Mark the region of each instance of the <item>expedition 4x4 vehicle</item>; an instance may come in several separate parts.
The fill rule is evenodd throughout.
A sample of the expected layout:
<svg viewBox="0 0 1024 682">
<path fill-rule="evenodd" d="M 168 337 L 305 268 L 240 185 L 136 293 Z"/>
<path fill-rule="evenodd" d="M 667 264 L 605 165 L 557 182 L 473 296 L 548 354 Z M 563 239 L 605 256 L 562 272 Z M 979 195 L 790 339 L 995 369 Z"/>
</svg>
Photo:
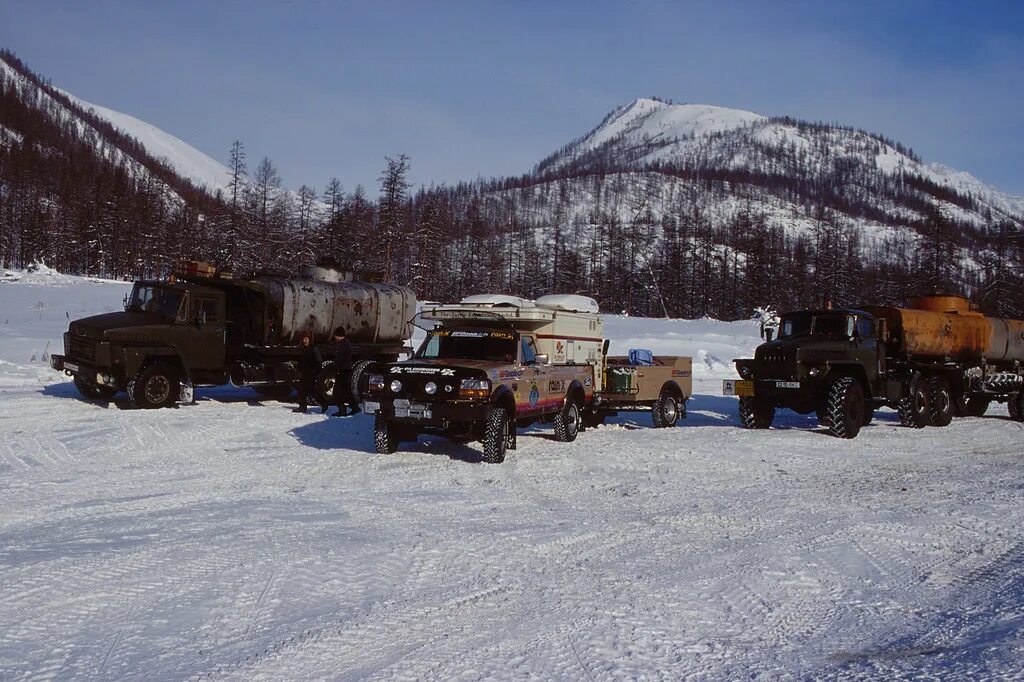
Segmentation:
<svg viewBox="0 0 1024 682">
<path fill-rule="evenodd" d="M 651 410 L 655 427 L 673 427 L 685 414 L 685 403 L 692 393 L 690 357 L 649 357 L 643 365 L 607 356 L 608 342 L 602 338 L 602 325 L 595 300 L 580 296 L 546 296 L 533 301 L 502 295 L 479 295 L 466 298 L 459 304 L 428 307 L 419 316 L 428 335 L 411 361 L 387 365 L 371 365 L 360 384 L 364 410 L 375 415 L 375 446 L 379 453 L 393 453 L 402 440 L 415 440 L 420 433 L 437 433 L 458 441 L 483 441 L 485 462 L 502 462 L 508 449 L 516 448 L 516 428 L 540 422 L 553 424 L 557 440 L 572 441 L 585 426 L 600 424 L 606 416 L 622 411 Z"/>
<path fill-rule="evenodd" d="M 558 440 L 570 443 L 583 428 L 583 415 L 593 401 L 596 369 L 600 367 L 601 324 L 593 300 L 583 298 L 587 310 L 569 309 L 564 300 L 583 297 L 544 297 L 535 303 L 505 296 L 475 296 L 464 299 L 462 304 L 424 309 L 417 318 L 433 325 L 411 361 L 372 365 L 365 371 L 362 387 L 364 412 L 375 415 L 375 446 L 379 453 L 394 453 L 402 440 L 415 440 L 421 433 L 438 433 L 460 442 L 483 441 L 485 462 L 503 462 L 507 450 L 516 448 L 516 429 L 538 421 L 552 423 Z"/>
</svg>

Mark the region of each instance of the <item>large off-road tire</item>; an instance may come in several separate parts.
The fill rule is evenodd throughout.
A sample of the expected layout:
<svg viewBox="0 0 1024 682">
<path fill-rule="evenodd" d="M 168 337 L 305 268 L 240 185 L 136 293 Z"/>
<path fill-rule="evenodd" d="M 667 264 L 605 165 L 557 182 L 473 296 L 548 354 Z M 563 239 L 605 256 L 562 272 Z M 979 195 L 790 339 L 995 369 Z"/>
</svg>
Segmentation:
<svg viewBox="0 0 1024 682">
<path fill-rule="evenodd" d="M 947 426 L 951 423 L 954 412 L 954 405 L 952 393 L 949 382 L 944 376 L 933 376 L 928 380 L 929 398 L 930 396 L 928 421 L 930 425 L 941 427 Z"/>
<path fill-rule="evenodd" d="M 488 411 L 483 440 L 483 461 L 489 463 L 502 463 L 505 458 L 507 449 L 509 428 L 510 428 L 508 411 L 504 407 L 494 406 Z"/>
<path fill-rule="evenodd" d="M 358 401 L 361 395 L 360 390 L 360 383 L 364 374 L 367 369 L 374 361 L 372 360 L 362 360 L 357 362 L 353 365 L 351 377 L 351 395 Z"/>
<path fill-rule="evenodd" d="M 991 400 L 985 397 L 971 396 L 963 399 L 962 404 L 962 416 L 980 417 L 984 415 L 990 405 Z"/>
<path fill-rule="evenodd" d="M 665 428 L 675 426 L 679 418 L 680 410 L 680 403 L 678 397 L 670 391 L 663 391 L 652 406 L 652 419 L 655 428 Z"/>
<path fill-rule="evenodd" d="M 825 407 L 827 427 L 830 433 L 838 438 L 851 439 L 857 436 L 864 422 L 864 415 L 866 403 L 863 389 L 859 381 L 852 377 L 841 377 L 833 382 L 829 387 L 827 394 Z"/>
<path fill-rule="evenodd" d="M 154 362 L 144 366 L 133 380 L 129 381 L 127 389 L 130 403 L 137 408 L 150 409 L 174 406 L 177 400 L 180 390 L 180 376 L 178 370 L 170 364 L 163 362 Z"/>
<path fill-rule="evenodd" d="M 83 397 L 94 400 L 110 401 L 118 391 L 114 388 L 100 385 L 89 381 L 83 377 L 76 375 L 74 379 L 74 384 Z"/>
<path fill-rule="evenodd" d="M 376 452 L 380 454 L 392 454 L 397 451 L 400 441 L 398 430 L 395 425 L 378 415 L 375 417 L 374 434 L 374 440 Z"/>
<path fill-rule="evenodd" d="M 901 398 L 896 406 L 903 426 L 911 428 L 923 428 L 928 424 L 930 413 L 930 397 L 928 389 L 928 382 L 922 377 L 918 377 L 911 382 L 908 394 Z"/>
<path fill-rule="evenodd" d="M 563 407 L 554 418 L 554 427 L 556 439 L 562 442 L 571 442 L 575 440 L 580 430 L 582 419 L 582 411 L 577 401 L 572 398 L 567 398 Z"/>
<path fill-rule="evenodd" d="M 1024 391 L 1010 396 L 1009 395 L 1008 402 L 1009 415 L 1012 420 L 1020 422 L 1024 421 Z"/>
<path fill-rule="evenodd" d="M 773 405 L 767 403 L 754 397 L 746 397 L 739 397 L 739 416 L 742 427 L 748 429 L 769 429 L 774 418 L 775 409 Z"/>
</svg>

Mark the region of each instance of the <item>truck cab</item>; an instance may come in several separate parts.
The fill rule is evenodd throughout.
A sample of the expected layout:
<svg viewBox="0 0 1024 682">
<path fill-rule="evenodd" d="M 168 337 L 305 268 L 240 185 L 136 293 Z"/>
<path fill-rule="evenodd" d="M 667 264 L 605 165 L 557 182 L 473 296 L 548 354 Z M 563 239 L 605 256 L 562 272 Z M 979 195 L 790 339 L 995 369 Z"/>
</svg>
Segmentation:
<svg viewBox="0 0 1024 682">
<path fill-rule="evenodd" d="M 789 312 L 781 317 L 776 338 L 768 331 L 765 344 L 758 346 L 752 359 L 736 359 L 735 364 L 741 380 L 726 380 L 723 385 L 723 394 L 740 396 L 740 419 L 745 428 L 769 428 L 776 408 L 788 408 L 802 414 L 816 412 L 822 424 L 834 434 L 843 437 L 854 437 L 862 425 L 868 423 L 875 408 L 887 403 L 888 388 L 885 382 L 885 322 L 866 311 L 858 309 L 821 309 Z"/>
<path fill-rule="evenodd" d="M 73 321 L 64 336 L 65 354 L 51 356 L 51 366 L 74 376 L 75 385 L 86 397 L 110 399 L 117 391 L 127 391 L 133 403 L 142 407 L 159 407 L 173 404 L 178 398 L 182 382 L 216 383 L 222 379 L 225 335 L 225 304 L 223 291 L 190 283 L 143 280 L 135 283 L 132 291 L 126 298 L 124 311 L 93 316 Z"/>
</svg>

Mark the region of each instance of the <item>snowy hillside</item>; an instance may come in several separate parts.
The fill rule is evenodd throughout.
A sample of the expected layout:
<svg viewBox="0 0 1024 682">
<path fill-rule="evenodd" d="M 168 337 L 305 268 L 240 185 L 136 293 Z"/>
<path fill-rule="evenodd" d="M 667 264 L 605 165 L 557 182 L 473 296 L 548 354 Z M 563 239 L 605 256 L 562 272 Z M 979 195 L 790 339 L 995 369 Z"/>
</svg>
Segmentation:
<svg viewBox="0 0 1024 682">
<path fill-rule="evenodd" d="M 196 187 L 204 188 L 212 194 L 218 189 L 225 190 L 228 186 L 230 172 L 225 166 L 178 138 L 150 124 L 128 115 L 80 99 L 66 91 L 60 90 L 70 99 L 86 110 L 90 110 L 108 121 L 121 131 L 139 141 L 153 157 L 163 160 L 169 164 L 178 175 L 191 181 Z"/>
<path fill-rule="evenodd" d="M 11 274 L 0 281 L 0 667 L 0 679 L 572 679 L 1017 679 L 1024 654 L 1024 479 L 1018 429 L 999 408 L 990 417 L 961 419 L 946 429 L 904 430 L 885 412 L 853 442 L 824 437 L 812 419 L 787 413 L 766 433 L 738 429 L 734 401 L 717 394 L 724 368 L 706 364 L 686 420 L 676 429 L 653 430 L 646 414 L 622 416 L 563 445 L 543 429 L 528 430 L 503 466 L 482 465 L 478 448 L 429 438 L 391 457 L 373 454 L 372 419 L 294 414 L 288 404 L 263 401 L 248 389 L 202 390 L 196 404 L 149 412 L 80 399 L 67 379 L 46 368 L 45 354 L 55 349 L 69 318 L 118 309 L 126 284 L 85 281 L 44 272 Z M 721 357 L 747 353 L 757 340 L 753 324 L 618 318 L 606 322 L 617 350 L 633 345 Z"/>
</svg>

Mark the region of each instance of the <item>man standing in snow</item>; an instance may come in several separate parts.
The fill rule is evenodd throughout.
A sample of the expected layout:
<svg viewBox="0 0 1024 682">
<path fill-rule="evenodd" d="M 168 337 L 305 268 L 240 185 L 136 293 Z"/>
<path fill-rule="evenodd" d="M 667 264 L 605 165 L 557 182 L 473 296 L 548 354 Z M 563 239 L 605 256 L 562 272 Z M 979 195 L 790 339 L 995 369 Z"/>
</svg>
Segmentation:
<svg viewBox="0 0 1024 682">
<path fill-rule="evenodd" d="M 352 343 L 347 339 L 344 327 L 338 326 L 334 332 L 334 341 L 332 348 L 334 357 L 335 379 L 333 398 L 338 411 L 334 416 L 346 416 L 350 414 L 354 415 L 360 411 L 355 397 L 351 391 L 352 361 Z"/>
<path fill-rule="evenodd" d="M 301 340 L 302 349 L 299 356 L 298 365 L 300 372 L 300 381 L 298 393 L 298 406 L 294 411 L 306 413 L 310 396 L 315 400 L 314 384 L 322 363 L 322 358 L 319 348 L 312 344 L 312 339 L 310 333 L 304 333 Z M 326 405 L 320 406 L 326 411 Z"/>
</svg>

